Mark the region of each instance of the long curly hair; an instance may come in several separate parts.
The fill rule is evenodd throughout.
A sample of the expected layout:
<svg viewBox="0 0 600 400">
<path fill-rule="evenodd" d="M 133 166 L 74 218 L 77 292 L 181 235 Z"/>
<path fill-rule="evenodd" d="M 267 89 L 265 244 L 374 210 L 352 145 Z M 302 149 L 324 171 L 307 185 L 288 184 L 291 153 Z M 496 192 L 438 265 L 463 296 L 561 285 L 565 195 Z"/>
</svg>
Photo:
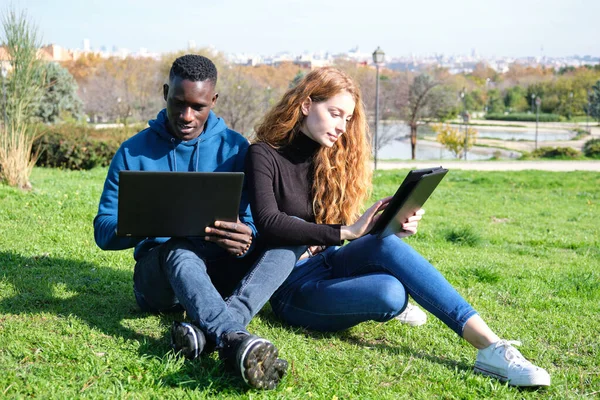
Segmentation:
<svg viewBox="0 0 600 400">
<path fill-rule="evenodd" d="M 317 223 L 338 224 L 350 225 L 358 219 L 363 203 L 369 195 L 371 188 L 371 169 L 368 165 L 371 152 L 368 136 L 368 126 L 359 88 L 347 74 L 333 67 L 323 67 L 311 71 L 294 87 L 288 90 L 281 99 L 265 116 L 255 129 L 257 142 L 264 142 L 275 148 L 286 146 L 300 133 L 300 127 L 305 117 L 301 110 L 302 103 L 308 98 L 317 103 L 325 101 L 344 91 L 348 92 L 353 98 L 356 105 L 352 117 L 346 127 L 346 131 L 331 148 L 322 145 L 314 157 L 314 176 L 312 189 L 313 199 L 313 211 Z"/>
</svg>

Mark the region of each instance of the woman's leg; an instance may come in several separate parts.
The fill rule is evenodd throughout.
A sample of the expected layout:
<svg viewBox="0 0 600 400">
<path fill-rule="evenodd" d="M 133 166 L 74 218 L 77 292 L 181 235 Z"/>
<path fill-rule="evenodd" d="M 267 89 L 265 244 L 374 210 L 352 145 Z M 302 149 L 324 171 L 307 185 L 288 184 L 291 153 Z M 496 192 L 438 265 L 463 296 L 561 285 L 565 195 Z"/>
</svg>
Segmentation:
<svg viewBox="0 0 600 400">
<path fill-rule="evenodd" d="M 407 296 L 403 286 L 397 279 L 385 273 L 376 273 L 344 278 L 333 278 L 331 269 L 325 261 L 328 253 L 337 251 L 333 248 L 308 260 L 298 263 L 289 278 L 273 296 L 271 302 L 274 313 L 289 324 L 320 331 L 336 331 L 346 329 L 365 321 L 372 320 L 383 322 L 391 319 L 400 313 L 406 306 Z"/>
<path fill-rule="evenodd" d="M 333 278 L 354 277 L 372 273 L 381 273 L 388 274 L 400 281 L 408 294 L 419 304 L 438 318 L 457 333 L 462 336 L 465 325 L 470 318 L 476 315 L 476 311 L 467 303 L 438 270 L 433 267 L 425 258 L 399 238 L 393 235 L 380 239 L 373 235 L 367 235 L 341 248 L 326 259 L 332 270 Z"/>
<path fill-rule="evenodd" d="M 340 249 L 330 259 L 334 275 L 339 274 L 345 276 L 383 270 L 388 272 L 402 282 L 408 293 L 420 304 L 435 315 L 458 334 L 479 350 L 475 364 L 475 371 L 484 374 L 489 375 L 516 386 L 549 386 L 551 381 L 547 371 L 529 362 L 513 345 L 520 343 L 500 339 L 476 313 L 473 309 L 432 265 L 409 246 L 393 235 L 379 240 L 370 234 Z"/>
<path fill-rule="evenodd" d="M 463 338 L 477 349 L 483 349 L 500 340 L 500 339 L 487 325 L 479 315 L 475 315 L 469 319 L 465 325 L 463 331 Z"/>
</svg>

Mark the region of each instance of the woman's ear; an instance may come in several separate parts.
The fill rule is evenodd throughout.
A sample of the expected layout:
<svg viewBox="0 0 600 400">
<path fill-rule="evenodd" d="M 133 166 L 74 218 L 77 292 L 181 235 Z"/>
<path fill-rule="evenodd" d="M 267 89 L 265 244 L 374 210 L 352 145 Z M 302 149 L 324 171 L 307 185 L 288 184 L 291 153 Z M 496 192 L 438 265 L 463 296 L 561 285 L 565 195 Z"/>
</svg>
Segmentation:
<svg viewBox="0 0 600 400">
<path fill-rule="evenodd" d="M 303 102 L 301 106 L 302 114 L 303 112 L 304 116 L 308 116 L 312 103 L 312 101 L 310 97 L 307 97 Z"/>
</svg>

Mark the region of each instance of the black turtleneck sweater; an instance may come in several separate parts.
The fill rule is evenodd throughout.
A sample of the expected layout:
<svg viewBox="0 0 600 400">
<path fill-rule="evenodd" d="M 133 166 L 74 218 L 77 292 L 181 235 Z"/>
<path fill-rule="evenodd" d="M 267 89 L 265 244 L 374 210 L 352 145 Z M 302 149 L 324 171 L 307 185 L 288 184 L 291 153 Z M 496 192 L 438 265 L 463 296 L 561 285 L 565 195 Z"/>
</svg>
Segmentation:
<svg viewBox="0 0 600 400">
<path fill-rule="evenodd" d="M 300 132 L 291 144 L 276 150 L 265 143 L 257 143 L 250 146 L 246 159 L 246 173 L 253 218 L 260 236 L 270 244 L 281 245 L 340 245 L 340 225 L 316 224 L 312 207 L 313 158 L 320 145 Z"/>
</svg>

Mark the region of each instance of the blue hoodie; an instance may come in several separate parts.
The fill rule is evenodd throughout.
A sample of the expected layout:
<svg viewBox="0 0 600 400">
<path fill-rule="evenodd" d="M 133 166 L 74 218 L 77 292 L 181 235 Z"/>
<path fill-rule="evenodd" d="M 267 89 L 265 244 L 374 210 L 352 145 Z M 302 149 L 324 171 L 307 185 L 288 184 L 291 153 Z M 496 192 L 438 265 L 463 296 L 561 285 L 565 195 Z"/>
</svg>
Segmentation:
<svg viewBox="0 0 600 400">
<path fill-rule="evenodd" d="M 94 235 L 97 245 L 104 250 L 120 250 L 135 247 L 134 258 L 138 260 L 154 247 L 170 238 L 143 238 L 121 237 L 116 235 L 118 203 L 119 170 L 152 171 L 238 172 L 244 170 L 244 159 L 250 143 L 240 134 L 227 128 L 226 124 L 211 111 L 207 120 L 204 132 L 196 138 L 186 142 L 175 137 L 168 132 L 166 109 L 158 112 L 157 119 L 149 121 L 149 127 L 124 142 L 116 153 L 110 165 L 99 204 L 98 213 L 94 220 Z M 244 187 L 240 204 L 239 219 L 249 226 L 256 236 L 256 229 L 250 211 L 246 188 Z"/>
</svg>

